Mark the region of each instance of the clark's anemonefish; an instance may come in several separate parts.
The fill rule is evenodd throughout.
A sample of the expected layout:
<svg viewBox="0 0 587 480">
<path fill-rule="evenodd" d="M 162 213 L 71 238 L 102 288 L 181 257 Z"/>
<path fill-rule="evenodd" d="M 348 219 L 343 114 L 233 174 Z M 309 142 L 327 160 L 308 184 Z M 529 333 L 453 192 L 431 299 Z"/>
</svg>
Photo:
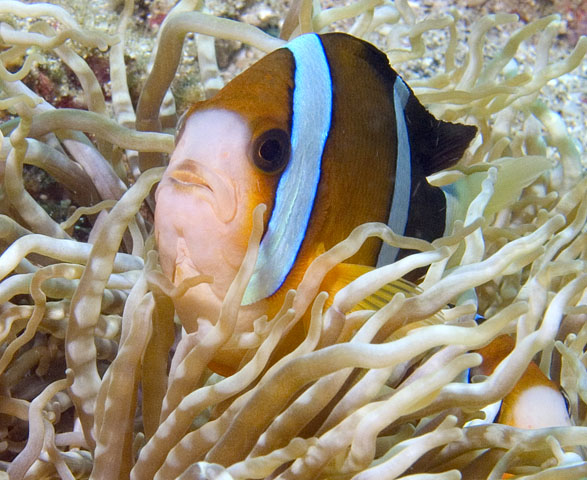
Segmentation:
<svg viewBox="0 0 587 480">
<path fill-rule="evenodd" d="M 564 397 L 556 384 L 545 375 L 535 363 L 531 362 L 522 376 L 511 390 L 500 403 L 500 407 L 493 420 L 496 422 L 520 428 L 533 429 L 560 426 L 570 426 L 571 422 Z M 508 335 L 500 335 L 489 344 L 478 351 L 483 357 L 483 364 L 473 370 L 472 374 L 490 375 L 501 361 L 514 349 L 515 343 L 514 339 Z"/>
<path fill-rule="evenodd" d="M 487 418 L 483 420 L 475 420 L 468 422 L 467 427 L 493 422 L 524 429 L 533 429 L 568 426 L 573 424 L 569 414 L 565 400 L 558 386 L 543 373 L 535 362 L 531 362 L 511 391 L 502 400 L 483 408 Z M 489 344 L 477 351 L 483 356 L 483 364 L 471 370 L 471 376 L 482 375 L 489 376 L 514 348 L 515 342 L 513 338 L 505 334 L 497 337 Z M 487 478 L 496 462 L 506 452 L 500 449 L 491 449 L 486 451 L 462 471 L 463 479 Z M 559 446 L 552 452 L 546 451 L 539 453 L 533 452 L 527 455 L 520 451 L 517 460 L 526 461 L 540 465 L 554 455 L 559 465 L 567 465 L 584 461 L 575 451 L 563 451 Z M 506 480 L 515 476 L 510 473 L 506 473 L 501 477 Z"/>
<path fill-rule="evenodd" d="M 423 107 L 401 77 L 390 67 L 386 55 L 367 42 L 343 33 L 301 35 L 259 61 L 225 86 L 214 98 L 196 104 L 185 113 L 178 131 L 176 148 L 156 193 L 155 228 L 162 270 L 176 284 L 196 274 L 212 274 L 214 283 L 196 285 L 174 303 L 178 314 L 188 332 L 196 330 L 198 317 L 216 321 L 222 301 L 242 261 L 252 227 L 252 210 L 260 203 L 266 204 L 265 227 L 254 272 L 244 295 L 235 333 L 252 330 L 252 321 L 264 314 L 275 315 L 289 289 L 296 288 L 308 266 L 317 256 L 347 237 L 354 228 L 366 222 L 384 222 L 396 233 L 431 240 L 444 235 L 448 204 L 442 189 L 431 186 L 424 177 L 456 164 L 476 133 L 476 127 L 439 121 Z M 388 264 L 404 253 L 371 238 L 346 266 L 345 275 L 357 276 L 369 266 Z M 216 357 L 216 370 L 227 372 L 237 367 L 244 353 L 232 350 Z M 322 284 L 321 288 L 328 291 L 332 286 Z"/>
</svg>

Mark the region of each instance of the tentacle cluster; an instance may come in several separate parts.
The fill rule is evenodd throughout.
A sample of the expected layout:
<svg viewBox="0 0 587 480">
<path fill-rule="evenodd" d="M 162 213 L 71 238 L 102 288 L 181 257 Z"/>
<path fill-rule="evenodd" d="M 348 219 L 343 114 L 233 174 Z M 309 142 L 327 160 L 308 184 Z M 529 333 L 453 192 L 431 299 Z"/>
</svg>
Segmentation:
<svg viewBox="0 0 587 480">
<path fill-rule="evenodd" d="M 495 479 L 509 471 L 530 478 L 581 478 L 587 475 L 581 447 L 586 445 L 587 372 L 584 353 L 587 343 L 587 182 L 579 148 L 539 91 L 548 81 L 576 68 L 586 57 L 587 39 L 581 39 L 566 60 L 548 62 L 549 49 L 560 23 L 555 15 L 520 28 L 488 61 L 483 55 L 487 31 L 516 19 L 508 15 L 486 16 L 471 28 L 467 56 L 461 61 L 456 54 L 459 37 L 456 13 L 421 20 L 405 1 L 357 0 L 345 6 L 319 10 L 311 0 L 294 1 L 282 30 L 282 38 L 330 28 L 331 23 L 345 19 L 354 35 L 372 39 L 387 32 L 389 56 L 395 66 L 426 57 L 426 33 L 445 30 L 444 63 L 433 77 L 410 81 L 420 99 L 444 119 L 477 124 L 481 133 L 457 168 L 430 179 L 437 185 L 464 180 L 480 184 L 479 195 L 463 207 L 465 222 L 457 222 L 451 235 L 430 243 L 395 237 L 384 225 L 368 224 L 358 228 L 343 242 L 318 258 L 274 318 L 259 318 L 253 331 L 234 336 L 234 324 L 255 260 L 262 232 L 263 206 L 257 208 L 247 254 L 214 325 L 201 320 L 197 332 L 185 335 L 174 321 L 172 298 L 195 284 L 214 280 L 197 276 L 176 288 L 161 274 L 145 208 L 174 139 L 161 128 L 177 121 L 169 87 L 180 61 L 184 37 L 191 32 L 202 34 L 200 66 L 211 92 L 218 88 L 217 67 L 209 36 L 237 40 L 268 52 L 284 43 L 252 26 L 202 13 L 201 1 L 180 0 L 162 24 L 151 66 L 135 112 L 128 88 L 124 59 L 125 35 L 134 2 L 128 0 L 113 34 L 83 29 L 72 15 L 59 6 L 0 1 L 0 15 L 13 21 L 0 24 L 0 107 L 5 112 L 0 129 L 0 468 L 13 479 L 46 478 L 143 479 L 198 478 L 421 478 L 458 479 L 472 466 Z M 567 392 L 573 426 L 539 430 L 521 430 L 497 424 L 468 425 L 484 406 L 506 395 L 532 360 Z M 364 275 L 337 293 L 329 309 L 316 289 L 329 270 L 353 254 L 371 235 L 421 252 Z M 88 111 L 53 107 L 22 81 L 49 55 L 70 66 L 85 95 Z M 27 190 L 22 176 L 26 164 L 42 169 L 69 191 L 76 209 L 67 221 L 55 220 Z M 516 333 L 516 346 L 494 373 L 477 383 L 462 382 L 462 374 L 482 361 L 477 350 L 502 333 Z M 355 311 L 356 304 L 379 288 L 424 265 L 429 267 L 417 294 L 398 294 L 379 311 Z M 296 298 L 313 299 L 310 324 L 304 341 L 281 359 L 271 355 L 296 318 Z M 81 52 L 80 48 L 108 51 L 111 75 L 112 110 Z M 239 370 L 226 378 L 211 373 L 206 366 L 219 350 L 236 347 L 250 350 Z M 538 37 L 535 65 L 516 65 L 517 51 Z M 73 227 L 82 215 L 93 224 L 87 242 L 75 237 Z M 477 325 L 474 312 L 482 312 L 487 320 Z"/>
</svg>

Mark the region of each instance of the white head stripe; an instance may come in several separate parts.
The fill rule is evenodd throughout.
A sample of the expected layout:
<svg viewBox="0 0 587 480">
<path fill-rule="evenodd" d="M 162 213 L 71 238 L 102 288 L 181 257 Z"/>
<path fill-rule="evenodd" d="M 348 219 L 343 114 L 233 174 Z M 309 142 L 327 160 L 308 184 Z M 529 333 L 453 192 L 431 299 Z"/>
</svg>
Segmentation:
<svg viewBox="0 0 587 480">
<path fill-rule="evenodd" d="M 273 211 L 266 231 L 260 246 L 258 257 L 253 274 L 245 292 L 242 304 L 247 305 L 268 297 L 278 290 L 289 273 L 295 261 L 305 235 L 316 195 L 320 176 L 321 162 L 325 143 L 329 133 L 332 109 L 332 83 L 329 66 L 320 38 L 314 34 L 306 34 L 298 37 L 284 46 L 292 52 L 295 62 L 291 143 L 291 155 L 290 160 L 279 181 Z"/>
<path fill-rule="evenodd" d="M 397 75 L 394 85 L 394 107 L 396 120 L 397 148 L 396 170 L 393 197 L 388 221 L 388 225 L 395 233 L 403 235 L 407 224 L 411 192 L 411 158 L 409 138 L 405 118 L 405 107 L 409 98 L 410 92 L 408 88 L 401 78 Z M 394 262 L 400 249 L 383 243 L 376 266 L 386 265 Z"/>
</svg>

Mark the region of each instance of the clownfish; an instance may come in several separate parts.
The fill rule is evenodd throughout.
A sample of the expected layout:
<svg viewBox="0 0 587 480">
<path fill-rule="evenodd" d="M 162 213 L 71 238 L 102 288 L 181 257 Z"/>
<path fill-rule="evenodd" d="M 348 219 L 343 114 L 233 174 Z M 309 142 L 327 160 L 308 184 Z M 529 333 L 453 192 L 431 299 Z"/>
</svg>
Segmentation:
<svg viewBox="0 0 587 480">
<path fill-rule="evenodd" d="M 572 425 L 565 400 L 558 386 L 543 373 L 535 362 L 531 362 L 521 377 L 510 392 L 497 404 L 499 408 L 495 412 L 494 422 L 525 429 L 532 429 Z M 505 334 L 497 337 L 489 344 L 477 351 L 483 356 L 483 363 L 471 373 L 489 376 L 503 359 L 514 349 L 515 343 L 513 338 Z"/>
<path fill-rule="evenodd" d="M 472 426 L 488 423 L 497 423 L 523 429 L 533 429 L 569 426 L 573 425 L 565 399 L 558 385 L 546 376 L 534 362 L 530 362 L 527 368 L 510 392 L 502 400 L 483 408 L 487 418 L 483 420 L 472 420 L 465 425 Z M 491 375 L 497 366 L 514 349 L 515 341 L 511 336 L 506 334 L 496 337 L 491 343 L 476 351 L 483 356 L 483 364 L 471 370 L 470 375 Z M 489 449 L 472 462 L 461 472 L 464 479 L 488 478 L 494 465 L 505 452 L 499 449 Z M 568 465 L 583 461 L 582 457 L 573 451 L 565 451 L 559 448 L 558 452 L 532 453 L 531 461 L 541 463 L 547 460 L 553 453 L 559 465 Z M 514 474 L 506 472 L 501 478 L 505 479 L 514 478 Z M 523 458 L 523 451 L 518 457 Z"/>
<path fill-rule="evenodd" d="M 178 127 L 175 150 L 156 192 L 155 229 L 162 270 L 176 285 L 195 274 L 213 275 L 214 283 L 196 285 L 175 301 L 176 310 L 187 332 L 197 330 L 197 318 L 216 320 L 222 301 L 244 257 L 252 224 L 252 210 L 260 203 L 267 205 L 263 234 L 254 271 L 245 292 L 235 333 L 252 331 L 252 321 L 266 313 L 270 317 L 280 309 L 286 291 L 296 287 L 310 263 L 322 253 L 346 238 L 355 227 L 367 222 L 385 222 L 396 233 L 432 241 L 445 233 L 448 214 L 446 192 L 427 183 L 426 176 L 452 166 L 460 159 L 476 133 L 476 127 L 439 121 L 423 107 L 407 84 L 390 66 L 386 55 L 371 44 L 345 33 L 303 34 L 261 59 L 226 85 L 214 98 L 193 105 L 184 115 Z M 391 263 L 406 253 L 372 238 L 342 267 L 346 277 L 358 277 L 365 269 Z M 217 356 L 214 369 L 220 372 L 235 371 L 244 353 L 228 349 Z M 332 285 L 322 284 L 320 288 L 334 294 Z"/>
</svg>

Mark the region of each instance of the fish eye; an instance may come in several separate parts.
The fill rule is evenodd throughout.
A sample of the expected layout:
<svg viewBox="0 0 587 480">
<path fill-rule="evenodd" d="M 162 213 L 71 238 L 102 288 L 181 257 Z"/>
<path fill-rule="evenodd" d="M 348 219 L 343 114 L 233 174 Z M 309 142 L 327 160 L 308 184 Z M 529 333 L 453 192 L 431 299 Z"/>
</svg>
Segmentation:
<svg viewBox="0 0 587 480">
<path fill-rule="evenodd" d="M 283 170 L 289 161 L 290 149 L 290 143 L 289 134 L 283 130 L 279 129 L 271 129 L 264 132 L 255 139 L 253 143 L 252 154 L 252 159 L 256 167 L 268 174 L 274 174 Z"/>
</svg>

